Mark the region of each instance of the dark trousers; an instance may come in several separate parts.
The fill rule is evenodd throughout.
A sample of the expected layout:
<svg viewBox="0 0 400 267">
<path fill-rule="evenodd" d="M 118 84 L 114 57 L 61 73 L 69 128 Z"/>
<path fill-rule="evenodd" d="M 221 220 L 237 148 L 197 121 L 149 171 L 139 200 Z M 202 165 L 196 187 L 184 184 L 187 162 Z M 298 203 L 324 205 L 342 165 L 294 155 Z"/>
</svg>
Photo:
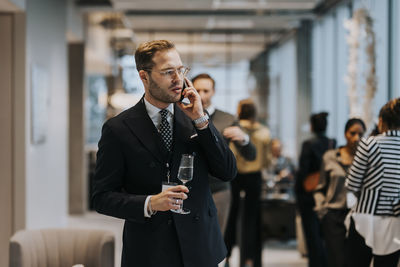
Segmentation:
<svg viewBox="0 0 400 267">
<path fill-rule="evenodd" d="M 385 255 L 374 255 L 371 248 L 366 245 L 363 237 L 357 232 L 353 219 L 351 219 L 351 224 L 350 226 L 348 238 L 346 242 L 346 262 L 348 267 L 369 267 L 372 259 L 372 257 L 374 262 L 373 265 L 375 267 L 397 267 L 398 265 L 400 254 L 400 250 L 391 254 Z"/>
<path fill-rule="evenodd" d="M 233 247 L 237 241 L 236 232 L 238 219 L 240 212 L 239 213 L 240 199 L 240 191 L 243 190 L 245 191 L 243 218 L 242 222 L 243 224 L 241 235 L 242 244 L 241 248 L 241 262 L 247 259 L 252 259 L 255 266 L 261 266 L 261 243 L 260 222 L 260 205 L 261 183 L 261 175 L 260 171 L 255 173 L 243 174 L 238 174 L 231 184 L 232 199 L 229 217 L 225 235 L 225 241 L 228 251 L 228 257 L 230 256 Z"/>
<path fill-rule="evenodd" d="M 314 202 L 312 194 L 305 193 L 303 194 L 297 194 L 297 204 L 302 221 L 302 227 L 304 232 L 304 236 L 307 249 L 308 257 L 308 267 L 327 267 L 326 253 L 322 238 L 321 237 L 320 226 L 318 218 L 316 214 L 313 209 L 314 207 Z"/>
<path fill-rule="evenodd" d="M 129 251 L 133 249 L 129 247 L 129 242 L 125 242 L 123 245 L 127 247 L 123 250 L 122 257 L 121 267 L 160 267 L 158 266 L 167 267 L 184 267 L 183 260 L 182 252 L 181 251 L 175 224 L 173 219 L 171 218 L 166 221 L 160 224 L 155 230 L 157 232 L 162 233 L 164 238 L 160 238 L 155 241 L 153 247 L 154 251 L 148 251 L 148 259 L 146 264 L 138 263 L 136 259 L 130 255 L 129 256 Z M 147 242 L 151 242 L 148 240 L 144 241 Z M 139 240 L 137 242 L 144 242 Z M 124 232 L 126 229 L 124 227 Z M 162 266 L 160 263 L 161 260 Z"/>
<path fill-rule="evenodd" d="M 344 221 L 349 210 L 330 209 L 327 213 L 323 218 L 321 222 L 321 226 L 322 230 L 323 238 L 325 240 L 325 244 L 327 253 L 328 265 L 330 267 L 345 267 L 345 252 L 346 232 L 346 228 L 344 224 Z"/>
</svg>

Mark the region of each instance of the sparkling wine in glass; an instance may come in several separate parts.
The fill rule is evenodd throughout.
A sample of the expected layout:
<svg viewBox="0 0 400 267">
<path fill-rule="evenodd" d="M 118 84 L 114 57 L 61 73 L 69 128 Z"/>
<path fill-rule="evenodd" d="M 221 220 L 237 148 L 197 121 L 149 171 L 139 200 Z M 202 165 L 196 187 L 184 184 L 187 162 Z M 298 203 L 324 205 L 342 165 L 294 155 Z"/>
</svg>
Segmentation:
<svg viewBox="0 0 400 267">
<path fill-rule="evenodd" d="M 183 154 L 181 160 L 178 172 L 178 177 L 177 177 L 184 185 L 193 179 L 193 165 L 194 155 L 188 154 Z M 171 210 L 177 213 L 184 214 L 189 214 L 191 210 L 185 209 L 183 207 L 183 201 L 182 204 L 180 208 L 176 210 Z"/>
</svg>

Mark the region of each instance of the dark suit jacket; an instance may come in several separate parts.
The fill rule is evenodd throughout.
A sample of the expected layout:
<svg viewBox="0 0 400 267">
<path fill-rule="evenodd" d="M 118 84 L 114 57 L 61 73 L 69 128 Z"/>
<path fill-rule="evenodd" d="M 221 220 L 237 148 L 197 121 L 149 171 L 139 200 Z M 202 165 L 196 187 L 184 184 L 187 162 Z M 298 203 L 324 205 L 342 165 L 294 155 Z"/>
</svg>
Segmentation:
<svg viewBox="0 0 400 267">
<path fill-rule="evenodd" d="M 216 129 L 222 134 L 223 130 L 228 127 L 233 126 L 240 126 L 236 119 L 233 115 L 215 108 L 215 112 L 211 115 L 211 119 Z M 256 158 L 256 150 L 253 144 L 250 142 L 244 146 L 235 143 L 236 147 L 241 155 L 247 160 L 251 161 Z M 230 188 L 230 183 L 222 181 L 222 180 L 217 178 L 210 175 L 209 180 L 210 186 L 212 193 L 213 193 L 228 189 Z M 230 141 L 225 139 L 228 143 Z"/>
<path fill-rule="evenodd" d="M 320 170 L 323 154 L 329 149 L 336 148 L 336 141 L 327 137 L 323 135 L 316 135 L 316 136 L 303 142 L 299 159 L 299 166 L 298 171 L 296 177 L 295 185 L 295 189 L 297 196 L 303 195 L 308 199 L 311 205 L 315 205 L 314 204 L 313 192 L 307 192 L 304 190 L 303 183 L 307 175 Z"/>
<path fill-rule="evenodd" d="M 126 267 L 165 266 L 174 266 L 166 262 L 179 262 L 169 258 L 178 256 L 172 253 L 180 249 L 184 266 L 195 267 L 214 266 L 226 256 L 226 249 L 218 225 L 215 206 L 212 199 L 208 183 L 208 173 L 230 180 L 236 176 L 236 165 L 234 156 L 211 122 L 206 130 L 196 130 L 191 121 L 179 108 L 175 105 L 174 124 L 174 143 L 172 152 L 170 156 L 163 144 L 160 136 L 148 115 L 142 98 L 138 104 L 108 121 L 104 124 L 98 150 L 93 192 L 92 199 L 95 209 L 100 213 L 126 220 L 124 228 L 123 243 L 122 266 Z M 162 181 L 166 181 L 167 168 L 165 163 L 170 162 L 171 170 L 171 178 L 173 182 L 178 182 L 177 175 L 181 155 L 185 153 L 195 153 L 193 180 L 190 183 L 191 189 L 184 203 L 185 208 L 192 210 L 189 215 L 176 214 L 169 211 L 157 213 L 150 218 L 144 218 L 144 203 L 147 195 L 160 193 Z M 172 232 L 167 228 L 171 225 L 175 228 Z"/>
</svg>

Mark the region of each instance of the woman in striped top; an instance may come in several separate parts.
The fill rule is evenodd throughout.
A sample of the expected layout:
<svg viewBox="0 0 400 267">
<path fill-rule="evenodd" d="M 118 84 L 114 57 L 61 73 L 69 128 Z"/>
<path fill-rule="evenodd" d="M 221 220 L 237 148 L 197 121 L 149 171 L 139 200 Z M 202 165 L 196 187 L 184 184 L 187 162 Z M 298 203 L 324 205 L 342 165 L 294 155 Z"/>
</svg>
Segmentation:
<svg viewBox="0 0 400 267">
<path fill-rule="evenodd" d="M 379 135 L 367 138 L 360 141 L 353 163 L 346 177 L 346 186 L 357 198 L 357 202 L 352 210 L 348 240 L 347 259 L 348 265 L 353 267 L 370 266 L 371 259 L 374 258 L 374 267 L 396 267 L 398 263 L 400 254 L 400 97 L 390 101 L 381 108 L 379 115 Z"/>
</svg>

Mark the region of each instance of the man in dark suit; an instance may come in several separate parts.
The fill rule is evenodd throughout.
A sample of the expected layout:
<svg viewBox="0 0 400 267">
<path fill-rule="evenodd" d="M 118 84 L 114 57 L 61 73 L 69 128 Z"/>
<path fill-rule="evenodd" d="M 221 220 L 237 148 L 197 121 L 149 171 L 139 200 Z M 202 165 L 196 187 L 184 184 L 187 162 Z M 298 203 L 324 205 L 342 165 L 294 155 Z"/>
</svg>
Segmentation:
<svg viewBox="0 0 400 267">
<path fill-rule="evenodd" d="M 212 104 L 212 99 L 215 93 L 215 80 L 208 74 L 202 73 L 195 76 L 192 80 L 193 84 L 201 98 L 203 108 L 207 110 L 213 124 L 216 128 L 225 138 L 227 142 L 233 142 L 239 152 L 245 159 L 250 161 L 256 159 L 256 150 L 249 137 L 239 126 L 238 122 L 233 115 L 218 109 Z M 209 180 L 211 192 L 218 211 L 218 219 L 221 231 L 224 235 L 226 227 L 231 203 L 231 188 L 230 183 L 209 175 Z"/>
<path fill-rule="evenodd" d="M 182 92 L 185 68 L 173 43 L 163 40 L 142 43 L 136 51 L 135 56 L 138 71 L 145 88 L 145 94 L 138 104 L 108 121 L 104 124 L 100 141 L 94 180 L 94 191 L 92 197 L 95 209 L 99 212 L 107 215 L 125 219 L 123 238 L 122 267 L 160 267 L 193 267 L 216 266 L 226 256 L 226 249 L 218 224 L 215 205 L 212 199 L 208 183 L 208 172 L 229 181 L 236 176 L 236 165 L 234 156 L 203 110 L 200 97 L 190 81 L 186 79 L 187 86 Z M 190 193 L 186 186 L 181 185 L 173 186 L 161 192 L 162 183 L 168 180 L 178 183 L 177 175 L 181 154 L 195 154 L 193 179 L 190 183 Z M 187 215 L 172 213 L 169 209 L 177 209 L 184 199 L 185 207 L 192 212 Z M 181 94 L 190 100 L 190 104 L 186 105 L 180 102 Z"/>
</svg>

